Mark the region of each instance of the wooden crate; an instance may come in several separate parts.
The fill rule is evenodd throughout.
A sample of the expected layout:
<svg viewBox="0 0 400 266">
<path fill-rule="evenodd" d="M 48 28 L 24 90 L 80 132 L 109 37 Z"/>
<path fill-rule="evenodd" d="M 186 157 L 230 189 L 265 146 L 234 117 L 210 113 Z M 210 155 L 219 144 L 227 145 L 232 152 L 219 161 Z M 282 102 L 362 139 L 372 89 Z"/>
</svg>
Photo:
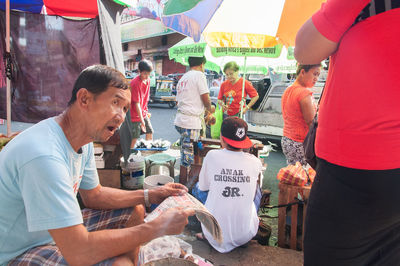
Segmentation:
<svg viewBox="0 0 400 266">
<path fill-rule="evenodd" d="M 304 226 L 304 221 L 307 207 L 307 203 L 305 203 L 303 209 L 303 216 L 301 236 L 300 237 L 297 233 L 298 217 L 299 205 L 297 204 L 291 206 L 291 213 L 290 215 L 291 219 L 290 234 L 289 243 L 286 242 L 286 237 L 285 233 L 287 213 L 286 212 L 286 208 L 284 207 L 279 208 L 278 215 L 278 247 L 287 247 L 287 244 L 289 244 L 290 249 L 298 249 L 302 250 L 303 246 Z M 295 202 L 299 192 L 300 196 L 301 194 L 302 199 L 307 201 L 309 197 L 311 186 L 306 186 L 302 187 L 289 185 L 281 183 L 279 183 L 279 190 L 278 205 L 282 205 L 290 203 Z M 299 242 L 299 245 L 296 244 Z M 297 238 L 301 237 L 301 239 Z"/>
<path fill-rule="evenodd" d="M 103 186 L 117 188 L 121 188 L 121 173 L 119 169 L 98 169 L 98 172 L 100 183 Z"/>
</svg>

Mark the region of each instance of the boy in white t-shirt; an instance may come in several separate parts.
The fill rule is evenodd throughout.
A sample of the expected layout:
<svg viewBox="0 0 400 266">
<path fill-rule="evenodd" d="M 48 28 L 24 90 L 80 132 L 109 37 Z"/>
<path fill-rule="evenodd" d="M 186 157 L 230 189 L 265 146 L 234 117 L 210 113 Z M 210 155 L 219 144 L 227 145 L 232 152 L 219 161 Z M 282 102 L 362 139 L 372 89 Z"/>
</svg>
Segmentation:
<svg viewBox="0 0 400 266">
<path fill-rule="evenodd" d="M 255 156 L 242 150 L 252 147 L 252 142 L 247 136 L 247 131 L 248 127 L 245 121 L 237 117 L 228 117 L 223 122 L 221 128 L 221 145 L 223 149 L 209 151 L 204 159 L 201 171 L 199 177 L 198 189 L 201 191 L 208 191 L 208 195 L 205 203 L 206 207 L 218 222 L 221 228 L 223 236 L 223 241 L 220 245 L 214 240 L 209 232 L 202 226 L 204 236 L 213 247 L 218 251 L 222 253 L 228 252 L 239 246 L 244 245 L 256 235 L 259 224 L 257 209 L 254 202 L 256 191 L 259 187 L 262 181 L 262 165 L 260 160 Z M 203 237 L 199 233 L 198 238 Z"/>
</svg>

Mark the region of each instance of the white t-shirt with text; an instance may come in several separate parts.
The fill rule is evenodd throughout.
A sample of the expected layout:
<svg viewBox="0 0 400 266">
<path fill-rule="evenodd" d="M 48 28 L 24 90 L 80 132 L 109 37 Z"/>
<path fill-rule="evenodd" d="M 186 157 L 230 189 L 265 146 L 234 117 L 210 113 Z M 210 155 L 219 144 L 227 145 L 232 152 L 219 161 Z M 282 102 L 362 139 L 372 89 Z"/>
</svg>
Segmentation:
<svg viewBox="0 0 400 266">
<path fill-rule="evenodd" d="M 205 236 L 212 246 L 218 251 L 222 253 L 228 252 L 237 247 L 246 243 L 256 235 L 259 222 L 257 212 L 253 201 L 254 199 L 258 177 L 262 170 L 262 165 L 260 160 L 252 154 L 240 151 L 232 151 L 225 149 L 209 151 L 205 157 L 199 177 L 199 189 L 203 191 L 209 191 L 205 206 L 216 219 L 221 227 L 223 238 L 223 242 L 221 245 L 216 242 L 204 226 L 202 226 L 203 232 Z"/>
</svg>

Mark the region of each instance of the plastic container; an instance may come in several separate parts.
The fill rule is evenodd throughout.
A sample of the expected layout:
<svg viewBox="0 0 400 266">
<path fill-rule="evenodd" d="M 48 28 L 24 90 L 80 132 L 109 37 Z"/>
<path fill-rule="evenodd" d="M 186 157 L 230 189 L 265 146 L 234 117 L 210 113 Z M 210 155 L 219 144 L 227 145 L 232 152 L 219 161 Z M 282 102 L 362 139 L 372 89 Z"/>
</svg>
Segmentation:
<svg viewBox="0 0 400 266">
<path fill-rule="evenodd" d="M 165 175 L 152 175 L 150 176 L 149 176 L 144 179 L 143 188 L 146 189 L 150 189 L 159 186 L 164 185 L 168 183 L 174 183 L 174 179 L 172 177 Z"/>
<path fill-rule="evenodd" d="M 105 166 L 105 162 L 103 157 L 104 155 L 104 153 L 100 153 L 102 154 L 95 154 L 95 158 L 96 168 L 99 169 L 103 169 Z"/>
<path fill-rule="evenodd" d="M 155 154 L 148 156 L 145 157 L 146 167 L 146 174 L 147 176 L 154 175 L 168 175 L 172 177 L 174 177 L 174 166 L 176 161 L 175 157 L 168 154 L 162 153 L 157 153 L 159 154 Z"/>
<path fill-rule="evenodd" d="M 120 165 L 122 169 L 121 179 L 122 183 L 122 188 L 127 189 L 139 189 L 143 188 L 143 184 L 145 175 L 145 162 L 144 157 L 132 154 L 128 157 L 128 162 L 125 164 L 123 157 L 121 158 Z"/>
</svg>

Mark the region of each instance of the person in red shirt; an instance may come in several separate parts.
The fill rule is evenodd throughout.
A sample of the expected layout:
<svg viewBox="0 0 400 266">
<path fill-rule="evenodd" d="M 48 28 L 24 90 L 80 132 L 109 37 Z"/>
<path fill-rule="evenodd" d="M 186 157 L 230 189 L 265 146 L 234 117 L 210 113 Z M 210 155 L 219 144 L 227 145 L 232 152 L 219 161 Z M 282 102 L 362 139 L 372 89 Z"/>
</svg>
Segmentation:
<svg viewBox="0 0 400 266">
<path fill-rule="evenodd" d="M 241 100 L 246 98 L 248 94 L 251 100 L 247 106 L 244 101 L 243 104 L 243 115 L 255 104 L 259 97 L 258 93 L 249 81 L 245 81 L 245 86 L 243 98 L 242 99 L 242 94 L 243 78 L 239 78 L 239 66 L 234 61 L 226 63 L 223 70 L 226 76 L 227 80 L 221 84 L 218 97 L 218 102 L 220 106 L 222 106 L 224 113 L 224 118 L 228 116 L 240 116 Z"/>
<path fill-rule="evenodd" d="M 295 164 L 298 160 L 302 165 L 306 166 L 307 164 L 304 153 L 303 142 L 308 132 L 310 126 L 315 115 L 316 110 L 314 100 L 312 96 L 312 92 L 307 88 L 312 88 L 318 80 L 320 73 L 321 64 L 311 65 L 303 65 L 299 64 L 296 73 L 297 77 L 294 83 L 286 89 L 283 94 L 281 102 L 283 119 L 284 120 L 283 135 L 281 142 L 283 153 L 285 154 L 288 164 Z"/>
<path fill-rule="evenodd" d="M 131 149 L 134 148 L 136 143 L 142 132 L 146 133 L 146 140 L 152 140 L 153 136 L 153 129 L 150 120 L 150 113 L 148 113 L 148 105 L 150 90 L 150 74 L 153 70 L 152 63 L 146 60 L 141 60 L 138 65 L 139 71 L 139 75 L 131 81 L 131 108 L 130 112 L 131 116 L 131 120 L 133 124 L 132 129 L 132 134 Z"/>
<path fill-rule="evenodd" d="M 370 0 L 329 0 L 300 29 L 296 38 L 295 57 L 301 64 L 314 64 L 330 56 L 329 72 L 319 110 L 315 146 L 317 161 L 317 174 L 310 193 L 305 221 L 304 250 L 304 265 L 400 265 L 400 118 L 400 80 L 398 75 L 400 68 L 400 1 Z"/>
</svg>

